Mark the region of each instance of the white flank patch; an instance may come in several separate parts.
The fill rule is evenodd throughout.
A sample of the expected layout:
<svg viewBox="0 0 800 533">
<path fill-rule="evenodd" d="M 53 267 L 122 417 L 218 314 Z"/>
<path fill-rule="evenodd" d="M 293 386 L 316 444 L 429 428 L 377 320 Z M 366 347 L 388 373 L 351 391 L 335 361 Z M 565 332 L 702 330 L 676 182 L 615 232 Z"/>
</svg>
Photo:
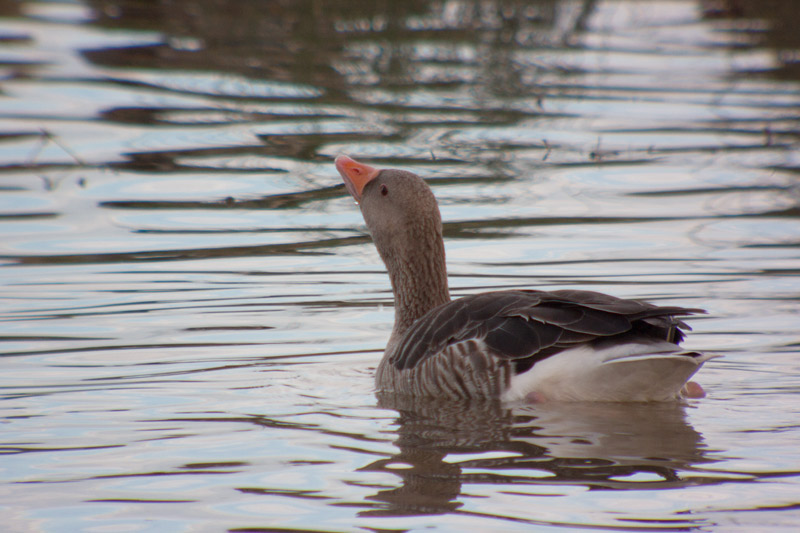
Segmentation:
<svg viewBox="0 0 800 533">
<path fill-rule="evenodd" d="M 687 356 L 676 344 L 664 342 L 648 344 L 627 344 L 598 349 L 585 345 L 563 351 L 535 364 L 530 370 L 512 378 L 509 389 L 502 395 L 502 400 L 510 402 L 530 400 L 574 401 L 665 401 L 679 398 L 682 387 L 704 362 L 718 356 L 714 355 Z"/>
</svg>

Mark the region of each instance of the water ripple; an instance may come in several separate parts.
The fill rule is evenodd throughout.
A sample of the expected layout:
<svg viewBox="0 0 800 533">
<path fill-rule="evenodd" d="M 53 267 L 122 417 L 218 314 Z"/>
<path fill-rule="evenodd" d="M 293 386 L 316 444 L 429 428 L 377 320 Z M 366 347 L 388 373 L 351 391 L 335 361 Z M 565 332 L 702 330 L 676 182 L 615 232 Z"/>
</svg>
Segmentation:
<svg viewBox="0 0 800 533">
<path fill-rule="evenodd" d="M 798 470 L 798 212 L 798 11 L 793 2 L 580 2 L 464 1 L 387 3 L 238 1 L 236 10 L 222 2 L 23 2 L 4 4 L 0 23 L 0 339 L 0 444 L 4 527 L 10 531 L 111 529 L 318 530 L 516 530 L 581 528 L 635 531 L 791 530 L 798 521 Z M 500 288 L 584 288 L 667 304 L 705 307 L 710 313 L 693 321 L 686 348 L 724 354 L 697 374 L 709 397 L 677 405 L 440 405 L 375 398 L 372 375 L 393 324 L 391 287 L 361 217 L 330 161 L 342 152 L 377 166 L 409 169 L 427 178 L 441 205 L 453 296 Z"/>
</svg>

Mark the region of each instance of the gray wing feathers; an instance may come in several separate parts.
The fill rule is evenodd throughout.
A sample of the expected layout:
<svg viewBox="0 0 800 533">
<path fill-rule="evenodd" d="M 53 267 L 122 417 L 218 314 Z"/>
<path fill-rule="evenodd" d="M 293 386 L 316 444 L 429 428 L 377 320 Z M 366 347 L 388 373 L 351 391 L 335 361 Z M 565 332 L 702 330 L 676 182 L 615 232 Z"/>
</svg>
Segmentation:
<svg viewBox="0 0 800 533">
<path fill-rule="evenodd" d="M 462 298 L 437 307 L 412 325 L 390 355 L 387 362 L 398 371 L 414 368 L 450 347 L 447 358 L 451 359 L 464 349 L 466 341 L 474 341 L 482 345 L 483 358 L 489 357 L 496 360 L 512 361 L 526 369 L 537 361 L 576 344 L 602 339 L 635 331 L 640 337 L 678 342 L 683 338 L 679 328 L 687 326 L 674 317 L 705 312 L 701 310 L 678 307 L 661 307 L 635 300 L 627 300 L 589 291 L 564 290 L 551 292 L 531 291 L 498 291 Z"/>
</svg>

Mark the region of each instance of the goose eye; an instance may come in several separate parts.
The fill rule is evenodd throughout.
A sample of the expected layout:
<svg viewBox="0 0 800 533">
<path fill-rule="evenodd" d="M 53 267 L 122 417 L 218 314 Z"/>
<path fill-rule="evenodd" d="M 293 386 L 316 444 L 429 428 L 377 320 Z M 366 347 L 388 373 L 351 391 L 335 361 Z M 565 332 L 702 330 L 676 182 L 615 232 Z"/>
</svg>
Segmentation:
<svg viewBox="0 0 800 533">
<path fill-rule="evenodd" d="M 388 190 L 387 186 L 384 184 L 382 184 L 380 188 L 380 192 L 382 196 L 387 196 L 389 191 Z"/>
</svg>

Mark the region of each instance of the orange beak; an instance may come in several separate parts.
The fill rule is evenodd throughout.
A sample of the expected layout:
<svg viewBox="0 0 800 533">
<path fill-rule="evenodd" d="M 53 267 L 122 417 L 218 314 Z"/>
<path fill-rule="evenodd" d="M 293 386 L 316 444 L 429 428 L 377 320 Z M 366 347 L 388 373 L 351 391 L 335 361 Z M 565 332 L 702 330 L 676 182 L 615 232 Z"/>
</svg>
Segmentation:
<svg viewBox="0 0 800 533">
<path fill-rule="evenodd" d="M 381 170 L 361 163 L 360 163 L 345 155 L 340 155 L 335 160 L 335 165 L 337 170 L 340 174 L 348 190 L 358 204 L 360 202 L 363 190 L 366 184 L 376 177 Z"/>
</svg>

